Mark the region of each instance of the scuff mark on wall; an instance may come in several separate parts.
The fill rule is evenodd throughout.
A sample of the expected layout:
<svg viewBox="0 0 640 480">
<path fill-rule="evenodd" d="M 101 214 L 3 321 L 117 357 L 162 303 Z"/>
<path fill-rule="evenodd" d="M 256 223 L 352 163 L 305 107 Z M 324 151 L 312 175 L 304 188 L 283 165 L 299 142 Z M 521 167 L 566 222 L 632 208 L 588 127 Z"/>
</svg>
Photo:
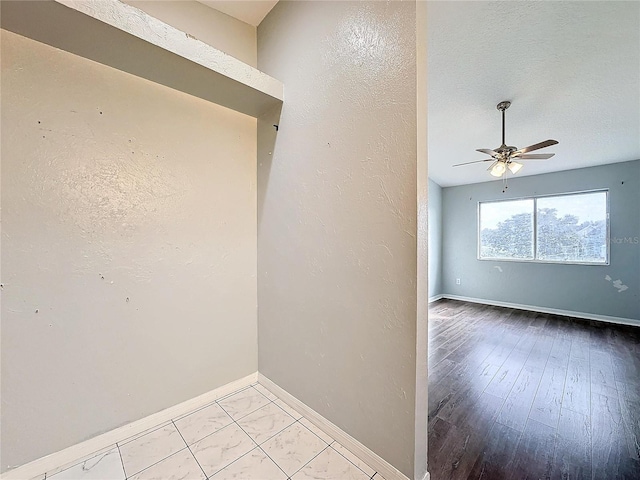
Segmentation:
<svg viewBox="0 0 640 480">
<path fill-rule="evenodd" d="M 605 278 L 607 281 L 612 282 L 612 283 L 613 287 L 617 289 L 619 293 L 623 292 L 627 290 L 628 290 L 628 286 L 623 284 L 621 279 L 616 280 L 612 281 L 612 279 L 613 278 L 606 274 Z"/>
</svg>

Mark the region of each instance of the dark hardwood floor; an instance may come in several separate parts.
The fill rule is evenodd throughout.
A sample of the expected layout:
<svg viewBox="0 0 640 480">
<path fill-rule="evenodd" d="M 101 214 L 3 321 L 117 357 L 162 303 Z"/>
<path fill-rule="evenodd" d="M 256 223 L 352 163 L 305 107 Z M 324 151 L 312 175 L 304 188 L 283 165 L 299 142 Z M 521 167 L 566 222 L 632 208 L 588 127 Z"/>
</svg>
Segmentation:
<svg viewBox="0 0 640 480">
<path fill-rule="evenodd" d="M 640 479 L 640 328 L 586 321 L 573 318 L 441 299 L 431 305 L 429 311 L 429 428 L 428 463 L 432 480 L 471 479 L 499 480 L 504 479 Z"/>
</svg>

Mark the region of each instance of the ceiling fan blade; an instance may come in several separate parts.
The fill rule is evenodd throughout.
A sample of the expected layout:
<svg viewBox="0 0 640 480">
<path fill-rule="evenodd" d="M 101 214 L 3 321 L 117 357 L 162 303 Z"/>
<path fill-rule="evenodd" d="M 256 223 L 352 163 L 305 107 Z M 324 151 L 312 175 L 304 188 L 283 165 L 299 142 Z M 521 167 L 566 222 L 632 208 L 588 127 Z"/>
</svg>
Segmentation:
<svg viewBox="0 0 640 480">
<path fill-rule="evenodd" d="M 457 166 L 469 165 L 470 164 L 486 162 L 490 161 L 494 161 L 494 159 L 483 159 L 485 160 L 481 160 L 469 162 L 458 164 L 453 165 L 454 167 Z"/>
<path fill-rule="evenodd" d="M 548 147 L 553 145 L 558 144 L 558 141 L 550 139 L 527 147 L 525 147 L 514 152 L 513 152 L 512 156 L 516 155 L 520 155 L 532 151 Z"/>
<path fill-rule="evenodd" d="M 545 160 L 550 158 L 554 156 L 554 152 L 549 154 L 526 154 L 520 155 L 516 157 L 515 158 L 519 160 Z"/>
<path fill-rule="evenodd" d="M 478 152 L 484 153 L 491 156 L 495 158 L 496 157 L 498 156 L 498 153 L 490 149 L 476 149 L 477 153 Z"/>
</svg>

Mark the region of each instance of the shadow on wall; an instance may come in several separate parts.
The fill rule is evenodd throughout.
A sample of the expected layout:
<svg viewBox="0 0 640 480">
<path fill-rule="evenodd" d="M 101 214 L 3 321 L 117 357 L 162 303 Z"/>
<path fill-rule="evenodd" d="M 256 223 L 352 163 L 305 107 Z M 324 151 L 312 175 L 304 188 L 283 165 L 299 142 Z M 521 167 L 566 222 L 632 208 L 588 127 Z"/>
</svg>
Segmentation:
<svg viewBox="0 0 640 480">
<path fill-rule="evenodd" d="M 257 169 L 257 221 L 258 235 L 260 230 L 263 209 L 267 191 L 272 162 L 275 152 L 277 136 L 281 115 L 282 105 L 278 105 L 257 118 L 257 160 L 258 164 Z"/>
</svg>

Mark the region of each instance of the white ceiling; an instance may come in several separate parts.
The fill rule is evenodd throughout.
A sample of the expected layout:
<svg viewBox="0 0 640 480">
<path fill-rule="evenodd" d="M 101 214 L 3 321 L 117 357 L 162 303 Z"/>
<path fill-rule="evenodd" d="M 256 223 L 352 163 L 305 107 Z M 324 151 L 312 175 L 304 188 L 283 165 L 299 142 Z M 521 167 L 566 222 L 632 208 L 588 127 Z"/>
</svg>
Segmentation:
<svg viewBox="0 0 640 480">
<path fill-rule="evenodd" d="M 521 147 L 555 138 L 560 144 L 535 153 L 557 153 L 551 160 L 526 162 L 518 176 L 535 174 L 640 159 L 640 2 L 552 2 L 532 1 L 468 2 L 444 1 L 428 3 L 428 106 L 429 176 L 440 185 L 448 186 L 488 181 L 493 179 L 486 170 L 489 162 L 453 168 L 453 164 L 489 158 L 473 150 L 480 148 L 497 148 L 501 142 L 501 116 L 495 105 L 504 99 L 513 103 L 506 113 L 506 144 Z"/>
<path fill-rule="evenodd" d="M 276 4 L 278 0 L 198 0 L 202 3 L 224 13 L 251 25 L 258 26 L 260 23 Z"/>
</svg>

